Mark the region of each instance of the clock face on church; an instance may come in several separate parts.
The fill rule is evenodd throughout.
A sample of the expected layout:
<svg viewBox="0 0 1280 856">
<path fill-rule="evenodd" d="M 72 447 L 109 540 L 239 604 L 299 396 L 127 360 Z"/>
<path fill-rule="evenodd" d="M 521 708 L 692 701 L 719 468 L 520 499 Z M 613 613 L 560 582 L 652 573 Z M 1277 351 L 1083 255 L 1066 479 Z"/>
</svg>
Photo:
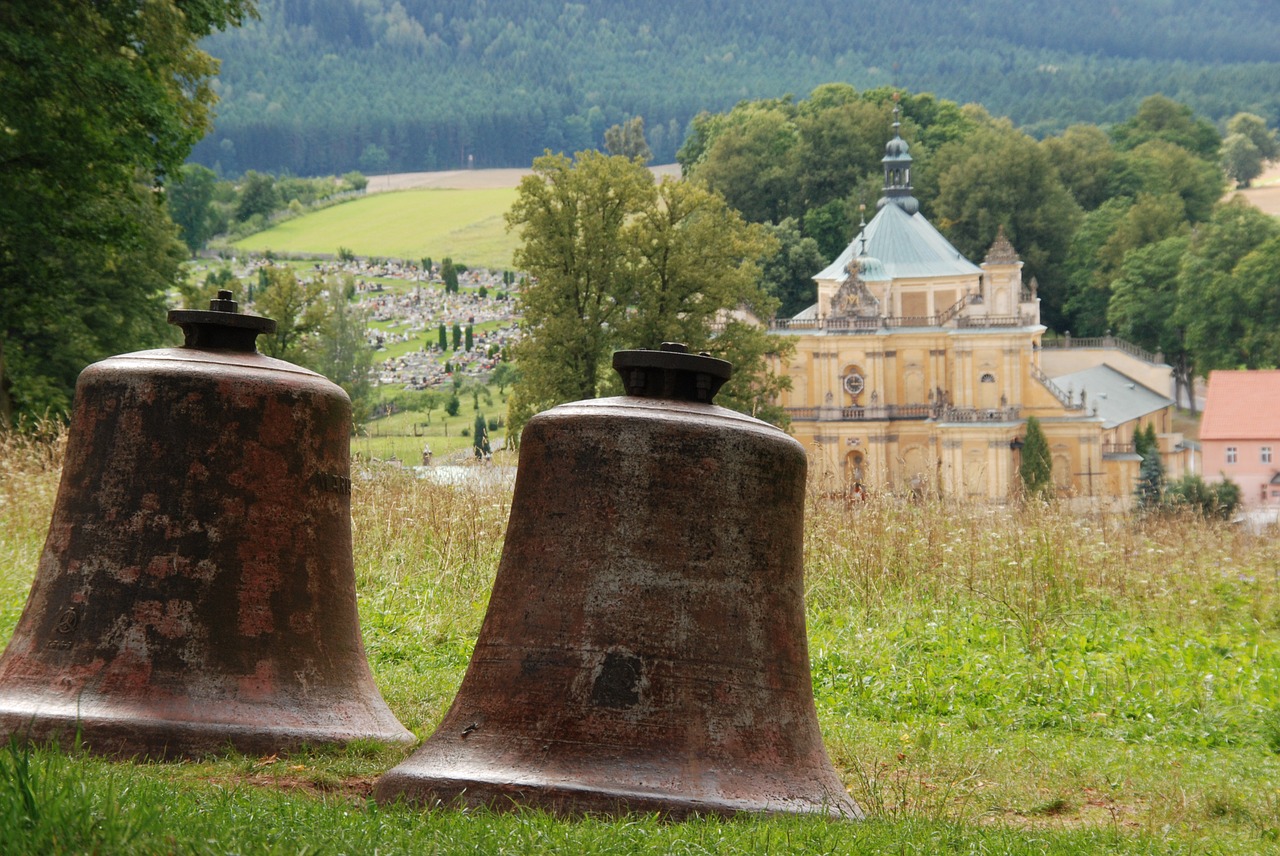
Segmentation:
<svg viewBox="0 0 1280 856">
<path fill-rule="evenodd" d="M 843 380 L 843 388 L 849 394 L 856 397 L 864 390 L 865 386 L 864 378 L 859 374 L 854 372 L 845 376 Z"/>
</svg>

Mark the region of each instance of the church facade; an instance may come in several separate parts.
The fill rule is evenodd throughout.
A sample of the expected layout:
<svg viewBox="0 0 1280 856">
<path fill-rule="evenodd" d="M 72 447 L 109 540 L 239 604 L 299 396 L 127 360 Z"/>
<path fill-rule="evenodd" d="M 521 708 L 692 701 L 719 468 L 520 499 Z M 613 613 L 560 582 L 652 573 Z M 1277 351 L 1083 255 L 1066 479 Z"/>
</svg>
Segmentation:
<svg viewBox="0 0 1280 856">
<path fill-rule="evenodd" d="M 771 332 L 790 338 L 796 349 L 776 370 L 791 381 L 780 402 L 790 417 L 792 434 L 809 450 L 815 477 L 828 488 L 859 494 L 878 491 L 932 493 L 953 498 L 1004 499 L 1020 490 L 1020 452 L 1029 416 L 1036 416 L 1051 447 L 1054 484 L 1060 494 L 1128 499 L 1136 486 L 1140 458 L 1133 452 L 1133 431 L 1155 423 L 1169 476 L 1176 477 L 1192 464 L 1192 451 L 1173 430 L 1168 366 L 1131 348 L 1098 347 L 1096 356 L 1045 346 L 1035 282 L 1024 283 L 1018 253 L 1001 231 L 980 264 L 966 259 L 921 214 L 910 183 L 911 156 L 896 123 L 883 160 L 886 182 L 874 216 L 833 263 L 815 275 L 818 302 L 794 317 L 772 321 Z"/>
</svg>

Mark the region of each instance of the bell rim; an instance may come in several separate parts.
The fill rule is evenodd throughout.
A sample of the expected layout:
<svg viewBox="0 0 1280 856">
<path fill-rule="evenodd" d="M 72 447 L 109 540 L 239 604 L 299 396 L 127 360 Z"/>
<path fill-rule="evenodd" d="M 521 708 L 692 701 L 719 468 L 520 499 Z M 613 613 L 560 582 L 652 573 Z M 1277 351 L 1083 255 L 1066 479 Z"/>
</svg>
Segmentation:
<svg viewBox="0 0 1280 856">
<path fill-rule="evenodd" d="M 92 754 L 122 758 L 189 758 L 232 750 L 248 754 L 298 749 L 306 746 L 341 745 L 357 741 L 372 740 L 403 748 L 417 744 L 418 738 L 395 719 L 389 708 L 363 729 L 358 723 L 344 722 L 341 726 L 312 723 L 293 726 L 207 720 L 174 720 L 140 717 L 130 710 L 130 718 L 50 710 L 42 711 L 0 702 L 0 735 L 35 742 L 55 741 L 65 746 L 78 744 Z"/>
<path fill-rule="evenodd" d="M 461 805 L 513 810 L 528 806 L 571 817 L 593 815 L 620 816 L 657 813 L 671 820 L 697 816 L 774 815 L 823 816 L 831 820 L 857 821 L 866 818 L 860 806 L 842 790 L 834 799 L 828 788 L 825 799 L 802 797 L 773 801 L 760 797 L 695 796 L 654 789 L 611 787 L 588 781 L 540 781 L 535 770 L 514 768 L 487 776 L 473 769 L 464 774 L 450 775 L 446 767 L 436 771 L 415 769 L 414 756 L 380 776 L 374 787 L 374 799 L 380 804 L 402 803 L 420 807 Z"/>
</svg>

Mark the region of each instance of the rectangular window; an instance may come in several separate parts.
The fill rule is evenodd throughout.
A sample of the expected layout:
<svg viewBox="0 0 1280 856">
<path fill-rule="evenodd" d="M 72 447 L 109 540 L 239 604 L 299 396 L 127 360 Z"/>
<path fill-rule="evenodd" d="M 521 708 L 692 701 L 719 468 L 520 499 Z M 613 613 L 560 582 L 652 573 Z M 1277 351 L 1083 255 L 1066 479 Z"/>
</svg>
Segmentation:
<svg viewBox="0 0 1280 856">
<path fill-rule="evenodd" d="M 1229 464 L 1234 464 L 1237 460 L 1237 447 L 1231 446 L 1227 446 L 1225 452 L 1225 462 Z"/>
<path fill-rule="evenodd" d="M 1272 447 L 1268 446 L 1263 446 L 1261 449 L 1261 462 L 1264 463 L 1272 463 Z"/>
</svg>

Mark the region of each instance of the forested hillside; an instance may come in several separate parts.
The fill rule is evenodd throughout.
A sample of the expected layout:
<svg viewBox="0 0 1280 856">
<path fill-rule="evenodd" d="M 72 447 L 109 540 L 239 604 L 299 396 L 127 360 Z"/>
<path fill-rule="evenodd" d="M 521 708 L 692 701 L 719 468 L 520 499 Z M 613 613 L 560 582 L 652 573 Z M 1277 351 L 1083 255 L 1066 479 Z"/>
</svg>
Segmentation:
<svg viewBox="0 0 1280 856">
<path fill-rule="evenodd" d="M 840 80 L 861 88 L 894 85 L 960 102 L 975 102 L 1035 133 L 1057 132 L 1075 122 L 1107 124 L 1125 120 L 1147 94 L 1163 93 L 1218 121 L 1244 110 L 1263 116 L 1273 127 L 1280 119 L 1280 28 L 1271 0 L 1125 0 L 865 0 L 854 5 L 833 0 L 692 0 L 677 4 L 655 0 L 596 0 L 590 3 L 534 0 L 259 0 L 261 20 L 205 40 L 204 48 L 223 60 L 217 124 L 192 157 L 229 175 L 252 169 L 307 175 L 340 173 L 358 167 L 372 172 L 526 165 L 545 149 L 572 151 L 601 145 L 604 129 L 635 114 L 643 117 L 655 161 L 672 161 L 692 117 L 702 110 L 722 111 L 740 100 L 806 94 L 819 84 Z"/>
</svg>

